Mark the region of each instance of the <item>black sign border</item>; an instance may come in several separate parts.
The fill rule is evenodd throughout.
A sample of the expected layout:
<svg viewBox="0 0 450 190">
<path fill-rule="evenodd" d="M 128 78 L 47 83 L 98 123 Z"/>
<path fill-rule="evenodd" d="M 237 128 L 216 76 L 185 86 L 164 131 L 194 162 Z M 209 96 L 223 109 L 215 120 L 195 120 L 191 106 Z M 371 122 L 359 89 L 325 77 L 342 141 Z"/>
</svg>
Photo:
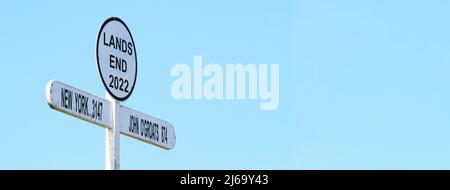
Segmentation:
<svg viewBox="0 0 450 190">
<path fill-rule="evenodd" d="M 135 45 L 134 40 L 130 31 L 126 24 L 119 18 L 117 17 L 111 17 L 106 20 L 102 24 L 98 33 L 97 39 L 96 50 L 96 54 L 98 71 L 100 75 L 103 84 L 106 89 L 111 96 L 115 99 L 119 101 L 124 101 L 128 99 L 132 93 L 134 89 L 136 82 L 138 69 L 137 54 Z M 101 33 L 104 27 L 111 21 L 117 21 L 123 25 L 126 29 L 128 32 L 131 38 L 135 55 L 136 65 L 136 73 L 134 77 L 134 82 L 129 93 L 124 97 L 118 97 L 113 94 L 109 89 L 107 83 L 104 81 L 100 66 L 98 50 L 99 50 L 99 42 L 101 37 Z"/>
</svg>

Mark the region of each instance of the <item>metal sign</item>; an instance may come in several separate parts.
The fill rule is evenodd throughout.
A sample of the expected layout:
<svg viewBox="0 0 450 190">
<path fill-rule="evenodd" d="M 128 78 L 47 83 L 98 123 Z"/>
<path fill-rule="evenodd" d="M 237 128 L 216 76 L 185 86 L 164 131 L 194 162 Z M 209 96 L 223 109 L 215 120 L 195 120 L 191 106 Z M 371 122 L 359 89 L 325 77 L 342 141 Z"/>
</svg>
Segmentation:
<svg viewBox="0 0 450 190">
<path fill-rule="evenodd" d="M 124 106 L 120 106 L 119 121 L 120 129 L 120 133 L 128 136 L 159 147 L 166 149 L 172 149 L 175 145 L 176 139 L 175 132 L 173 128 L 171 123 L 148 115 L 131 109 Z"/>
<path fill-rule="evenodd" d="M 93 95 L 57 81 L 52 80 L 47 83 L 46 88 L 46 96 L 47 102 L 50 107 L 54 109 L 73 116 L 103 127 L 107 127 L 109 128 L 112 126 L 110 112 L 110 105 L 109 101 L 99 97 Z"/>
<path fill-rule="evenodd" d="M 97 65 L 103 84 L 110 95 L 115 99 L 119 101 L 124 101 L 129 98 L 135 86 L 137 73 L 137 58 L 135 45 L 130 30 L 122 20 L 116 17 L 111 17 L 102 24 L 98 33 L 96 50 L 97 58 Z"/>
</svg>

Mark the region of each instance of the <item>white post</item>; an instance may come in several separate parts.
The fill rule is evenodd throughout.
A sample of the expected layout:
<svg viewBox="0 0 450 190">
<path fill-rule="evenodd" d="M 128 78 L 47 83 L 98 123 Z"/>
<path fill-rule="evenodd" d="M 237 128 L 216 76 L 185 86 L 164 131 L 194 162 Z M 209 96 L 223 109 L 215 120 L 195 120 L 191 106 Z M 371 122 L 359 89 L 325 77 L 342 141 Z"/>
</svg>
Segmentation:
<svg viewBox="0 0 450 190">
<path fill-rule="evenodd" d="M 106 94 L 106 98 L 109 102 L 111 106 L 112 124 L 112 128 L 106 128 L 105 161 L 105 169 L 108 170 L 119 170 L 120 166 L 120 137 L 119 114 L 119 107 L 120 105 L 118 101 L 117 101 L 107 93 Z"/>
</svg>

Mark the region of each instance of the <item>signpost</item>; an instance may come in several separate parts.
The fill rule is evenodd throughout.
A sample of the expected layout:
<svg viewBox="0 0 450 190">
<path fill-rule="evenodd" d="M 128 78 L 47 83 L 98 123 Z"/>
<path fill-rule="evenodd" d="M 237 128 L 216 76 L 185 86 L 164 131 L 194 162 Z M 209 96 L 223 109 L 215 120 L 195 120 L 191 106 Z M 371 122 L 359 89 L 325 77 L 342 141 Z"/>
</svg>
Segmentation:
<svg viewBox="0 0 450 190">
<path fill-rule="evenodd" d="M 174 130 L 171 123 L 148 115 L 132 109 L 121 105 L 120 107 L 119 118 L 120 124 L 121 130 L 120 128 L 121 133 L 128 136 L 159 147 L 166 149 L 172 149 L 175 145 L 176 138 Z"/>
<path fill-rule="evenodd" d="M 120 169 L 119 158 L 120 144 L 120 134 L 122 134 L 159 147 L 165 149 L 170 150 L 175 146 L 176 140 L 175 131 L 171 123 L 151 116 L 124 106 L 120 105 L 120 101 L 124 101 L 130 97 L 135 85 L 137 73 L 137 59 L 135 45 L 129 29 L 121 19 L 115 17 L 111 17 L 104 22 L 101 27 L 98 35 L 97 44 L 97 64 L 102 82 L 107 91 L 106 98 L 97 97 L 91 94 L 65 84 L 61 82 L 52 80 L 48 82 L 45 89 L 47 102 L 51 108 L 97 125 L 106 129 L 105 154 L 105 169 Z"/>
</svg>

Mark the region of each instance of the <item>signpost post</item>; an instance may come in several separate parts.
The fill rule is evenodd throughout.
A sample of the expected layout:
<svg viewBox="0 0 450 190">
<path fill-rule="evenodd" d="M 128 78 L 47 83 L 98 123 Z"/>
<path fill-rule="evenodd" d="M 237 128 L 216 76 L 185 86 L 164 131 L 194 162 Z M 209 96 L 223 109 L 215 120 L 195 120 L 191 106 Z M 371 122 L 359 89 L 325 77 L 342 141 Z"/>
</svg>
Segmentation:
<svg viewBox="0 0 450 190">
<path fill-rule="evenodd" d="M 108 170 L 116 170 L 120 169 L 120 156 L 119 152 L 120 148 L 120 135 L 119 116 L 119 103 L 113 98 L 108 94 L 106 94 L 106 99 L 110 101 L 111 109 L 110 111 L 112 127 L 110 128 L 106 128 L 105 131 L 105 169 Z"/>
<path fill-rule="evenodd" d="M 135 86 L 137 74 L 137 58 L 135 45 L 129 29 L 123 21 L 116 17 L 110 17 L 102 25 L 99 31 L 97 41 L 97 65 L 102 82 L 107 91 L 105 99 L 95 96 L 83 91 L 60 82 L 52 80 L 47 83 L 45 92 L 48 105 L 54 109 L 105 128 L 106 132 L 105 139 L 105 169 L 110 170 L 116 170 L 120 168 L 120 134 L 128 136 L 164 149 L 170 150 L 175 146 L 176 138 L 175 131 L 171 123 L 148 115 L 124 106 L 120 105 L 120 101 L 124 101 L 129 98 Z"/>
</svg>

